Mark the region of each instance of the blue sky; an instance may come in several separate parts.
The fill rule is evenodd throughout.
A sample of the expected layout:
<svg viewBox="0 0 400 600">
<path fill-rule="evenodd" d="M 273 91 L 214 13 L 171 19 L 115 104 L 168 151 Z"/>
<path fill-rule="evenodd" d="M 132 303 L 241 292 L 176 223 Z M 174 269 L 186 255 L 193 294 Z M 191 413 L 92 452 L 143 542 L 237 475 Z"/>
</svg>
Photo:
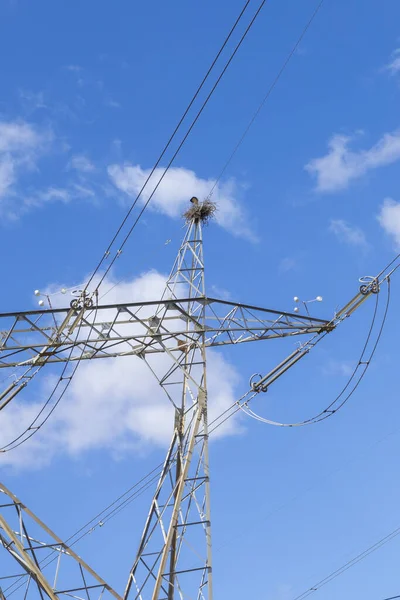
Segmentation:
<svg viewBox="0 0 400 600">
<path fill-rule="evenodd" d="M 0 6 L 0 59 L 2 79 L 0 99 L 0 221 L 2 245 L 2 311 L 36 307 L 33 290 L 77 285 L 93 270 L 134 194 L 176 123 L 240 9 L 242 2 L 160 3 L 58 2 L 10 0 Z M 327 317 L 357 291 L 358 277 L 375 273 L 392 258 L 400 244 L 400 124 L 399 120 L 400 78 L 399 3 L 389 0 L 379 7 L 371 0 L 326 0 L 312 27 L 225 174 L 214 197 L 220 202 L 219 220 L 205 231 L 208 294 L 292 311 L 294 294 L 307 300 L 321 294 L 325 301 L 314 305 L 316 316 Z M 337 416 L 311 428 L 281 430 L 243 419 L 211 446 L 215 597 L 290 600 L 400 524 L 397 458 L 400 447 L 396 370 L 398 324 L 395 312 L 399 283 L 394 277 L 392 309 L 377 356 L 359 391 Z M 190 195 L 205 196 L 315 7 L 316 1 L 269 1 L 180 154 L 168 180 L 155 197 L 105 284 L 123 283 L 108 295 L 110 302 L 134 293 L 143 298 L 158 293 L 184 234 L 179 216 Z M 55 425 L 59 440 L 46 433 L 21 458 L 11 453 L 0 462 L 4 482 L 61 535 L 65 537 L 162 460 L 165 432 L 142 425 L 111 432 L 104 406 L 109 395 L 101 390 L 87 404 L 89 372 L 86 368 L 64 401 Z M 262 415 L 284 420 L 306 416 L 329 403 L 346 381 L 346 374 L 358 357 L 371 318 L 372 304 L 366 305 L 256 404 Z M 109 523 L 86 538 L 78 550 L 118 591 L 123 589 L 150 498 L 145 495 Z M 393 541 L 314 595 L 325 600 L 360 597 L 373 600 L 400 593 L 397 562 L 399 541 Z M 221 405 L 242 395 L 253 372 L 266 372 L 293 346 L 272 342 L 227 350 L 217 361 L 225 380 L 214 393 Z M 46 389 L 46 378 L 20 401 L 21 412 L 29 408 Z M 120 411 L 129 406 L 129 390 L 121 386 L 116 397 Z M 110 386 L 122 377 L 109 368 L 102 374 Z M 146 397 L 135 396 L 136 405 L 143 406 Z M 125 364 L 126 381 L 135 376 Z"/>
</svg>

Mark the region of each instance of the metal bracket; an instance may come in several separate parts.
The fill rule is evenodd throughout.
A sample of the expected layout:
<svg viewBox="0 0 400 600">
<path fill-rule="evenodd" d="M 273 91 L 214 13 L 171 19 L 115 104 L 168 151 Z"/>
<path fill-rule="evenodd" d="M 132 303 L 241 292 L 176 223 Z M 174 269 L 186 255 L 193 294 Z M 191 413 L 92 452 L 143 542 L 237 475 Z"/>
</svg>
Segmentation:
<svg viewBox="0 0 400 600">
<path fill-rule="evenodd" d="M 379 293 L 380 289 L 379 282 L 377 278 L 372 276 L 364 276 L 359 279 L 359 281 L 362 285 L 360 287 L 360 293 L 363 295 L 369 295 L 367 294 L 372 293 L 376 294 Z"/>
</svg>

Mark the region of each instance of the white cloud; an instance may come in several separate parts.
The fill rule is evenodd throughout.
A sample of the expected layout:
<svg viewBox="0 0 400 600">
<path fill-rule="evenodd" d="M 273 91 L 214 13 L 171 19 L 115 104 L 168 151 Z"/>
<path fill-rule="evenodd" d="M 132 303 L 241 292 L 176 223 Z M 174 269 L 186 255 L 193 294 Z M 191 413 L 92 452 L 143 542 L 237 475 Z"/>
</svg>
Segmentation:
<svg viewBox="0 0 400 600">
<path fill-rule="evenodd" d="M 117 101 L 111 98 L 109 98 L 105 100 L 105 105 L 111 108 L 121 108 L 121 104 Z"/>
<path fill-rule="evenodd" d="M 77 197 L 88 198 L 93 198 L 95 197 L 95 193 L 90 187 L 78 184 L 73 184 L 72 188 L 74 192 L 74 193 Z"/>
<path fill-rule="evenodd" d="M 40 147 L 44 140 L 44 134 L 40 132 L 33 126 L 23 121 L 6 122 L 2 121 L 0 124 L 0 153 L 7 153 L 12 154 L 25 153 L 30 150 L 35 152 Z"/>
<path fill-rule="evenodd" d="M 386 198 L 384 201 L 377 219 L 384 230 L 393 240 L 397 248 L 400 249 L 400 203 L 396 202 L 390 198 Z"/>
<path fill-rule="evenodd" d="M 25 121 L 20 120 L 10 122 L 0 121 L 0 214 L 2 218 L 16 219 L 34 208 L 39 208 L 47 203 L 59 201 L 65 203 L 75 199 L 94 199 L 95 195 L 92 182 L 87 181 L 88 177 L 97 171 L 96 166 L 84 154 L 72 156 L 66 168 L 75 172 L 75 176 L 70 176 L 70 180 L 61 185 L 57 184 L 35 189 L 30 189 L 29 193 L 23 190 L 21 185 L 24 177 L 30 172 L 37 170 L 39 161 L 48 150 L 54 147 L 54 141 L 52 132 L 31 124 Z"/>
<path fill-rule="evenodd" d="M 354 371 L 355 365 L 349 361 L 329 360 L 322 368 L 323 374 L 329 376 L 335 376 L 350 377 Z"/>
<path fill-rule="evenodd" d="M 400 48 L 397 48 L 392 54 L 390 62 L 386 65 L 385 69 L 392 75 L 395 75 L 400 72 Z"/>
<path fill-rule="evenodd" d="M 336 235 L 339 240 L 350 245 L 366 248 L 368 244 L 364 232 L 360 228 L 351 226 L 347 224 L 344 220 L 336 219 L 338 220 L 331 220 L 329 230 Z"/>
<path fill-rule="evenodd" d="M 7 196 L 15 194 L 15 187 L 20 176 L 34 168 L 39 157 L 44 151 L 52 139 L 52 135 L 50 131 L 43 131 L 32 125 L 23 121 L 0 121 L 0 204 Z"/>
<path fill-rule="evenodd" d="M 174 218 L 180 217 L 191 197 L 196 195 L 201 200 L 207 196 L 214 184 L 214 180 L 198 178 L 194 171 L 183 168 L 171 168 L 168 172 L 155 193 L 149 206 L 156 210 Z M 237 236 L 256 241 L 256 237 L 249 225 L 245 212 L 236 198 L 239 191 L 237 184 L 232 180 L 216 186 L 212 199 L 218 204 L 218 210 L 216 214 L 216 222 L 221 226 Z M 142 187 L 151 171 L 143 169 L 138 165 L 131 165 L 127 164 L 121 165 L 113 164 L 108 167 L 109 176 L 116 187 L 131 197 L 135 197 Z M 155 171 L 141 197 L 142 203 L 147 200 L 150 192 L 155 186 L 164 171 L 161 167 Z"/>
<path fill-rule="evenodd" d="M 81 66 L 72 64 L 70 65 L 65 66 L 65 69 L 70 71 L 73 72 L 78 73 L 82 71 L 83 69 Z"/>
<path fill-rule="evenodd" d="M 44 202 L 52 201 L 56 200 L 57 201 L 68 202 L 70 198 L 70 195 L 67 189 L 61 188 L 51 187 L 44 191 L 39 194 L 39 198 Z"/>
<path fill-rule="evenodd" d="M 328 143 L 329 151 L 325 156 L 313 159 L 305 166 L 306 171 L 316 179 L 316 192 L 332 192 L 347 188 L 352 181 L 363 176 L 369 171 L 395 162 L 400 160 L 400 131 L 394 131 L 383 135 L 377 143 L 367 150 L 353 151 L 349 149 L 349 145 L 352 140 L 350 136 L 334 135 Z"/>
<path fill-rule="evenodd" d="M 212 297 L 228 301 L 232 298 L 230 291 L 218 285 L 214 284 L 212 284 L 210 288 L 210 291 L 209 296 Z"/>
<path fill-rule="evenodd" d="M 74 198 L 69 189 L 52 186 L 45 189 L 36 191 L 33 195 L 25 196 L 22 203 L 14 213 L 16 218 L 20 217 L 23 214 L 34 208 L 39 208 L 48 203 L 55 202 L 60 202 L 67 203 Z"/>
<path fill-rule="evenodd" d="M 90 173 L 95 171 L 96 169 L 95 165 L 84 155 L 74 155 L 71 159 L 68 165 L 69 168 L 85 173 Z"/>
<path fill-rule="evenodd" d="M 44 92 L 40 91 L 41 92 L 35 92 L 27 90 L 19 90 L 19 96 L 21 101 L 25 109 L 30 113 L 35 111 L 39 109 L 47 109 L 48 107 L 45 102 Z"/>
<path fill-rule="evenodd" d="M 15 173 L 13 161 L 9 157 L 4 157 L 1 159 L 0 157 L 0 199 L 8 193 L 15 179 Z"/>
<path fill-rule="evenodd" d="M 295 258 L 291 257 L 285 257 L 280 261 L 279 266 L 279 270 L 283 273 L 284 273 L 295 270 L 297 266 L 297 262 Z"/>
<path fill-rule="evenodd" d="M 18 468 L 38 468 L 49 463 L 58 455 L 76 456 L 90 450 L 106 450 L 116 457 L 135 451 L 147 452 L 156 447 L 165 447 L 171 439 L 174 410 L 144 361 L 135 356 L 112 359 L 104 359 L 82 362 L 65 397 L 45 426 L 28 442 L 10 453 L 0 454 L 0 466 L 12 466 Z M 209 421 L 220 414 L 237 400 L 236 389 L 239 382 L 239 375 L 233 366 L 218 352 L 211 349 L 208 354 Z M 116 284 L 109 278 L 101 289 L 107 293 L 103 302 L 110 303 L 125 301 L 149 300 L 160 297 L 165 285 L 165 276 L 153 271 L 144 274 L 133 280 Z M 0 413 L 0 445 L 3 445 L 20 432 L 30 422 L 41 406 L 37 390 L 34 396 L 19 397 Z M 231 418 L 213 434 L 212 438 L 236 433 L 240 431 L 236 418 Z M 46 377 L 40 391 L 42 400 L 48 397 L 54 384 L 54 377 Z M 155 357 L 152 367 L 161 372 L 169 363 L 167 357 L 161 354 Z M 65 303 L 65 295 L 51 297 L 54 306 Z M 49 293 L 62 286 L 52 286 Z"/>
</svg>

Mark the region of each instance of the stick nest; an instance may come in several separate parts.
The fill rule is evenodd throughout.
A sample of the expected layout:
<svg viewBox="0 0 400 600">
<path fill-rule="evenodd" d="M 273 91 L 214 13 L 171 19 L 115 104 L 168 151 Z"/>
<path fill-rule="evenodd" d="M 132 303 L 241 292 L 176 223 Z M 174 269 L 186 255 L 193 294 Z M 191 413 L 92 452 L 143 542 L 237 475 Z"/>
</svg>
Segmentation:
<svg viewBox="0 0 400 600">
<path fill-rule="evenodd" d="M 198 222 L 199 221 L 204 225 L 208 225 L 210 221 L 214 218 L 217 207 L 216 203 L 215 203 L 210 200 L 206 200 L 202 202 L 194 203 L 183 213 L 183 217 L 187 223 L 193 220 Z"/>
</svg>

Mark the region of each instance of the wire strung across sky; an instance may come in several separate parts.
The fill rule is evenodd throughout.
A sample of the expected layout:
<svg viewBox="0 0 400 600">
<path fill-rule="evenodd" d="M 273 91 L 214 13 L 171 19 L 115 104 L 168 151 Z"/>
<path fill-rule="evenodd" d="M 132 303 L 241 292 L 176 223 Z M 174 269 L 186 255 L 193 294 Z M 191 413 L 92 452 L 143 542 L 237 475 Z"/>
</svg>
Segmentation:
<svg viewBox="0 0 400 600">
<path fill-rule="evenodd" d="M 400 527 L 397 528 L 366 549 L 321 580 L 312 586 L 307 590 L 294 598 L 293 600 L 303 600 L 311 595 L 332 581 L 357 564 L 366 558 L 371 554 L 395 538 L 400 535 Z M 391 600 L 390 598 L 385 600 Z"/>
<path fill-rule="evenodd" d="M 312 417 L 299 422 L 291 423 L 284 423 L 270 420 L 260 416 L 250 409 L 247 405 L 248 400 L 238 405 L 244 413 L 258 421 L 267 424 L 282 427 L 299 427 L 318 423 L 331 417 L 339 411 L 348 401 L 356 391 L 371 364 L 373 358 L 381 338 L 386 321 L 390 304 L 390 278 L 387 281 L 387 297 L 385 309 L 379 329 L 374 343 L 367 358 L 366 355 L 374 328 L 377 315 L 379 300 L 379 294 L 377 294 L 375 305 L 371 322 L 362 351 L 356 365 L 343 388 L 331 403 L 324 409 Z M 355 382 L 346 396 L 342 399 L 342 397 L 355 378 Z M 317 339 L 315 345 L 327 334 L 322 334 Z"/>
<path fill-rule="evenodd" d="M 7 444 L 0 448 L 0 452 L 4 453 L 12 451 L 23 444 L 37 433 L 46 423 L 64 396 L 72 379 L 75 374 L 85 352 L 87 344 L 84 343 L 81 354 L 74 366 L 70 375 L 66 376 L 67 370 L 70 364 L 74 348 L 72 343 L 67 361 L 65 363 L 58 379 L 50 394 L 35 417 L 25 429 L 20 434 Z M 36 424 L 47 407 L 51 402 L 58 389 L 61 385 L 63 381 L 66 381 L 64 387 L 49 411 L 37 425 Z M 94 317 L 92 325 L 89 329 L 88 340 L 95 324 L 98 308 L 94 308 Z M 77 331 L 74 342 L 76 342 L 79 336 L 82 326 L 82 319 L 77 327 Z"/>
<path fill-rule="evenodd" d="M 302 41 L 317 15 L 322 7 L 324 0 L 320 0 L 320 1 L 289 53 L 277 74 L 273 80 L 266 93 L 250 120 L 232 151 L 215 181 L 206 199 L 211 199 L 214 191 L 218 185 L 226 171 L 257 118 L 264 107 L 271 94 L 276 86 Z"/>
<path fill-rule="evenodd" d="M 232 61 L 248 34 L 265 4 L 267 0 L 262 0 L 259 6 L 248 25 L 225 64 L 216 81 L 200 107 L 185 134 L 162 173 L 141 210 L 139 214 L 123 239 L 116 253 L 110 262 L 96 287 L 98 289 L 105 277 L 112 267 L 132 233 L 161 183 L 183 146 L 223 77 Z M 169 139 L 163 149 L 157 160 L 131 205 L 126 215 L 117 230 L 107 248 L 88 281 L 85 287 L 86 290 L 105 261 L 109 256 L 111 249 L 118 237 L 137 203 L 142 196 L 153 175 L 184 121 L 200 92 L 204 86 L 227 44 L 232 35 L 238 26 L 249 4 L 248 0 L 244 6 L 224 41 L 221 47 L 200 84 Z"/>
</svg>

